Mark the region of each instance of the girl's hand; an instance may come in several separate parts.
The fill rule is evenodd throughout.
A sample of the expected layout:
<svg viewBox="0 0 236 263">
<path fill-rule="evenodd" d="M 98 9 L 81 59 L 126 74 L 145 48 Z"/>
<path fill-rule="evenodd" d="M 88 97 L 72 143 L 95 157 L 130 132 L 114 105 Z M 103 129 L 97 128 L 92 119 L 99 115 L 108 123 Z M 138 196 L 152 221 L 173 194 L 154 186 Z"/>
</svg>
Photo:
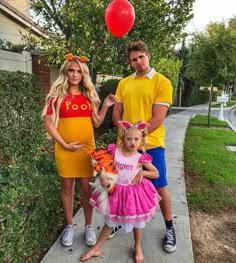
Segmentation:
<svg viewBox="0 0 236 263">
<path fill-rule="evenodd" d="M 109 94 L 105 99 L 103 103 L 103 106 L 107 108 L 108 108 L 113 105 L 114 105 L 114 104 L 116 101 L 115 96 L 113 94 Z"/>
<path fill-rule="evenodd" d="M 78 152 L 83 148 L 85 144 L 80 144 L 79 140 L 78 142 L 76 142 L 68 143 L 66 149 L 70 151 L 77 152 Z"/>
<path fill-rule="evenodd" d="M 102 186 L 105 187 L 109 187 L 110 185 L 109 180 L 106 178 L 100 176 L 99 178 Z"/>
<path fill-rule="evenodd" d="M 138 185 L 141 181 L 143 177 L 143 171 L 141 168 L 140 170 L 136 175 L 131 181 L 132 184 Z"/>
</svg>

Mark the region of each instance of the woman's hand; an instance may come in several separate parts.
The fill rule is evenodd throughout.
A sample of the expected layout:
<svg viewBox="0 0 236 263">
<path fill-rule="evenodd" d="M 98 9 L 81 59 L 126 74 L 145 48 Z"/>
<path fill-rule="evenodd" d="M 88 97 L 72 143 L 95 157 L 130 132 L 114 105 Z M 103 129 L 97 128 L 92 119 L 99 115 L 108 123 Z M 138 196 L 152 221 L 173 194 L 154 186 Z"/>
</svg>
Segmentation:
<svg viewBox="0 0 236 263">
<path fill-rule="evenodd" d="M 115 96 L 113 94 L 109 94 L 105 99 L 103 103 L 103 107 L 109 108 L 110 106 L 114 105 L 114 104 L 116 101 Z"/>
<path fill-rule="evenodd" d="M 67 150 L 75 152 L 79 152 L 84 146 L 86 144 L 80 144 L 80 142 L 78 141 L 76 142 L 68 143 L 66 147 Z"/>
<path fill-rule="evenodd" d="M 102 106 L 100 111 L 98 113 L 99 117 L 98 119 L 93 117 L 93 123 L 94 127 L 98 128 L 102 123 L 104 119 L 106 114 L 109 107 L 115 104 L 116 100 L 114 95 L 113 94 L 109 94 L 105 99 Z"/>
</svg>

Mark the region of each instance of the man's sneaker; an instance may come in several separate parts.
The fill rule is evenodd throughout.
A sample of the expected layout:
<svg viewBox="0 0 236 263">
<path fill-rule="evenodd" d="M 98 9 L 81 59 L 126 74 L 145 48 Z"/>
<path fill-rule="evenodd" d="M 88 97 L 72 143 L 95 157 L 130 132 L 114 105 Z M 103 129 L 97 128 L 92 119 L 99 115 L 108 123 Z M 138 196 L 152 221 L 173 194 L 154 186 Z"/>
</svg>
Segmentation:
<svg viewBox="0 0 236 263">
<path fill-rule="evenodd" d="M 93 246 L 95 245 L 97 241 L 95 233 L 92 225 L 86 225 L 85 228 L 85 242 L 87 246 Z"/>
<path fill-rule="evenodd" d="M 74 229 L 74 225 L 70 224 L 68 225 L 67 225 L 63 232 L 61 240 L 62 245 L 68 247 L 72 245 L 73 243 Z"/>
<path fill-rule="evenodd" d="M 164 249 L 165 251 L 170 253 L 175 251 L 176 249 L 176 239 L 174 227 L 173 226 L 169 229 L 166 229 L 166 231 L 164 239 Z"/>
<path fill-rule="evenodd" d="M 115 227 L 114 226 L 111 233 L 109 237 L 107 238 L 109 239 L 113 238 L 116 234 L 121 228 L 121 226 L 119 225 Z"/>
</svg>

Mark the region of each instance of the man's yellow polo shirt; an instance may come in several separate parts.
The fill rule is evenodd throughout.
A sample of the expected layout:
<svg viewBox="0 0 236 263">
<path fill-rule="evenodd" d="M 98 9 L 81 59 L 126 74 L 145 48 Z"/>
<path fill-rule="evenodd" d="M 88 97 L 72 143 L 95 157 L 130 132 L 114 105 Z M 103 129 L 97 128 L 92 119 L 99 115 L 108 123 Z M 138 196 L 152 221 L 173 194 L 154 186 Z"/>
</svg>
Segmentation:
<svg viewBox="0 0 236 263">
<path fill-rule="evenodd" d="M 154 104 L 160 104 L 168 106 L 172 105 L 172 86 L 170 80 L 165 77 L 161 74 L 155 71 L 155 69 L 151 69 L 151 71 L 146 75 L 142 77 L 138 77 L 135 73 L 127 77 L 122 79 L 119 83 L 115 96 L 118 102 L 123 103 L 123 113 L 122 120 L 128 121 L 132 123 L 136 123 L 141 120 L 148 122 L 152 117 L 152 108 Z M 165 147 L 164 139 L 165 137 L 165 130 L 163 124 L 154 131 L 148 135 L 147 142 L 147 149 L 158 147 Z"/>
</svg>

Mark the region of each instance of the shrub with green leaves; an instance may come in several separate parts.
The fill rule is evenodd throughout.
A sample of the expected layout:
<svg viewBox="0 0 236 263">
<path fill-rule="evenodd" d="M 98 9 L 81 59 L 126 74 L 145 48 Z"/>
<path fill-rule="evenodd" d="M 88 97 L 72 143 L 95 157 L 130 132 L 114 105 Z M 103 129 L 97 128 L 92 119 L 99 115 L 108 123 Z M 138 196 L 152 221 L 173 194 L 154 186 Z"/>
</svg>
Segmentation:
<svg viewBox="0 0 236 263">
<path fill-rule="evenodd" d="M 101 146 L 107 147 L 107 145 L 112 143 L 116 143 L 117 139 L 117 132 L 115 128 L 112 128 L 108 130 L 101 135 L 100 136 L 96 136 L 96 147 L 99 148 Z"/>
<path fill-rule="evenodd" d="M 19 263 L 24 262 L 38 262 L 40 257 L 51 245 L 58 229 L 62 228 L 64 217 L 61 204 L 60 193 L 60 179 L 57 173 L 54 159 L 52 153 L 47 150 L 49 145 L 45 136 L 44 126 L 40 116 L 45 96 L 44 90 L 38 81 L 36 77 L 30 74 L 19 72 L 0 71 L 0 176 L 0 262 L 15 262 Z"/>
<path fill-rule="evenodd" d="M 37 156 L 32 157 L 32 161 L 17 162 L 16 164 L 2 165 L 0 168 L 0 197 L 1 201 L 0 206 L 0 262 L 38 262 L 39 251 L 46 251 L 52 244 L 52 238 L 58 228 L 63 225 L 64 215 L 61 204 L 60 197 L 60 181 L 51 154 L 47 152 L 39 152 Z"/>
<path fill-rule="evenodd" d="M 26 73 L 18 72 L 0 71 L 0 120 L 1 118 L 0 127 L 0 163 L 8 163 L 20 157 L 27 155 L 31 152 L 34 145 L 41 145 L 45 140 L 42 123 L 40 116 L 42 106 L 44 102 L 44 91 L 37 79 L 33 75 Z"/>
</svg>

